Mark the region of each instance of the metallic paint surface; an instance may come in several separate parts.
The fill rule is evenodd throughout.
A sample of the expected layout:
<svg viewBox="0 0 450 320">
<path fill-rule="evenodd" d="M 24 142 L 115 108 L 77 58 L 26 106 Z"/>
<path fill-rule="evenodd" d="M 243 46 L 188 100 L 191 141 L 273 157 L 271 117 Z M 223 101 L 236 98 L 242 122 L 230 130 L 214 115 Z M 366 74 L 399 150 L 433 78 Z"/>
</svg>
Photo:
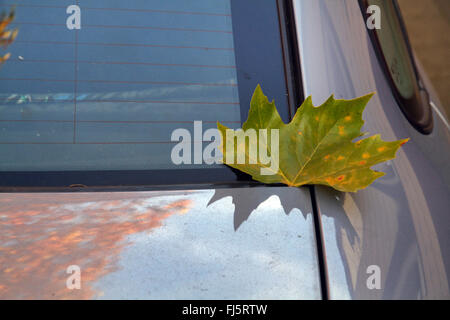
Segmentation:
<svg viewBox="0 0 450 320">
<path fill-rule="evenodd" d="M 321 299 L 309 190 L 305 188 L 254 187 L 211 190 L 175 191 L 53 193 L 0 193 L 0 299 Z M 66 268 L 71 265 L 78 265 L 81 269 L 81 289 L 68 290 Z"/>
<path fill-rule="evenodd" d="M 353 98 L 372 92 L 377 92 L 369 103 L 364 114 L 365 124 L 362 130 L 372 133 L 380 133 L 383 139 L 390 141 L 408 137 L 412 138 L 398 153 L 396 159 L 375 168 L 387 173 L 368 188 L 357 193 L 341 193 L 321 186 L 316 189 L 323 227 L 331 299 L 353 298 L 360 299 L 450 298 L 449 287 L 450 265 L 450 135 L 444 121 L 433 111 L 435 130 L 429 135 L 422 135 L 411 126 L 402 113 L 393 96 L 376 57 L 366 29 L 365 22 L 357 1 L 331 0 L 294 0 L 305 95 L 311 95 L 315 104 L 320 104 L 333 93 L 336 98 Z M 378 265 L 381 271 L 381 289 L 369 289 L 366 283 L 369 276 L 366 269 L 371 265 Z M 436 104 L 437 98 L 432 93 L 431 100 Z"/>
</svg>

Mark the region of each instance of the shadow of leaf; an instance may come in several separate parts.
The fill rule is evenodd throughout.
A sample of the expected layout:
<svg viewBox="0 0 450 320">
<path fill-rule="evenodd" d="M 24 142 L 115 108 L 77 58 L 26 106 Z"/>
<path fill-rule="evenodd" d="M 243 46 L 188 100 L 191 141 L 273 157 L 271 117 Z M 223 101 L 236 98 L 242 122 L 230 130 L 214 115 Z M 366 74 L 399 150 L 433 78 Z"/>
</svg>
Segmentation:
<svg viewBox="0 0 450 320">
<path fill-rule="evenodd" d="M 293 209 L 298 208 L 301 212 L 305 219 L 307 214 L 312 212 L 311 201 L 309 190 L 305 188 L 277 187 L 263 186 L 256 187 L 250 187 L 243 193 L 241 188 L 227 189 L 216 189 L 214 194 L 209 201 L 207 206 L 217 201 L 226 197 L 232 197 L 232 202 L 235 206 L 234 217 L 234 228 L 236 232 L 243 222 L 247 220 L 253 211 L 257 209 L 259 205 L 275 194 L 279 199 L 285 213 L 287 216 Z"/>
</svg>

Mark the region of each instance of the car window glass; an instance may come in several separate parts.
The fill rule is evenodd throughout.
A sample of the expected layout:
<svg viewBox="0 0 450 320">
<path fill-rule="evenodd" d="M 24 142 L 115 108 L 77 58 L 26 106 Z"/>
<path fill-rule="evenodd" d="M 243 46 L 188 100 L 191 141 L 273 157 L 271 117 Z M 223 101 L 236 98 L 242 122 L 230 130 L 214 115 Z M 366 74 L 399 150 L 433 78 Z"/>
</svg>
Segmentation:
<svg viewBox="0 0 450 320">
<path fill-rule="evenodd" d="M 81 29 L 67 29 L 66 20 L 70 15 L 65 10 L 75 1 L 20 1 L 16 7 L 16 18 L 12 26 L 20 30 L 16 40 L 8 49 L 11 59 L 0 68 L 0 171 L 134 170 L 174 169 L 180 167 L 173 164 L 170 158 L 172 148 L 171 133 L 178 128 L 186 128 L 193 133 L 193 120 L 203 121 L 203 130 L 214 128 L 218 120 L 230 127 L 239 127 L 241 123 L 233 40 L 230 0 L 201 0 L 191 1 L 135 0 L 123 1 L 115 0 L 77 1 L 81 11 Z M 11 1 L 0 1 L 0 10 L 9 11 Z"/>
</svg>

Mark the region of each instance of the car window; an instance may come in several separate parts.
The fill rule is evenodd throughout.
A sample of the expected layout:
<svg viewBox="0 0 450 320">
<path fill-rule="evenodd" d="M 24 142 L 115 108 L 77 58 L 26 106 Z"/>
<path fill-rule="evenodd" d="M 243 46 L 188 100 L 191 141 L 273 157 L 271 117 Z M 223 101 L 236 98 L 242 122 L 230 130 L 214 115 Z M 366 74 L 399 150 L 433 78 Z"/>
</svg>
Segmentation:
<svg viewBox="0 0 450 320">
<path fill-rule="evenodd" d="M 278 7 L 275 1 L 202 0 L 196 1 L 131 0 L 126 2 L 117 0 L 39 1 L 24 0 L 15 2 L 16 18 L 11 27 L 20 29 L 18 37 L 7 49 L 11 57 L 0 69 L 0 186 L 67 186 L 75 184 L 112 186 L 154 184 L 230 182 L 247 178 L 219 164 L 199 164 L 175 165 L 171 158 L 171 152 L 180 139 L 172 142 L 171 136 L 176 128 L 190 131 L 192 144 L 198 143 L 204 150 L 213 138 L 202 143 L 201 134 L 214 127 L 218 121 L 232 128 L 239 128 L 247 117 L 252 92 L 260 83 L 269 98 L 274 99 L 283 121 L 289 121 L 290 99 L 288 95 L 285 58 L 282 45 Z M 0 0 L 0 11 L 7 12 L 14 1 Z M 78 5 L 80 13 L 80 30 L 76 25 L 74 4 Z M 201 133 L 195 136 L 194 121 L 201 121 Z"/>
<path fill-rule="evenodd" d="M 415 64 L 409 44 L 406 31 L 396 1 L 386 0 L 366 0 L 361 1 L 364 13 L 369 5 L 375 5 L 380 8 L 381 28 L 369 30 L 375 49 L 393 93 L 401 109 L 410 123 L 418 130 L 423 133 L 430 133 L 433 127 L 432 123 L 431 110 L 428 101 L 428 96 L 426 92 L 419 83 L 419 79 L 415 69 Z"/>
<path fill-rule="evenodd" d="M 96 1 L 79 1 L 81 12 L 81 29 L 69 29 L 65 22 L 70 15 L 65 10 L 73 1 L 48 1 L 20 3 L 16 8 L 16 19 L 12 27 L 19 28 L 19 35 L 9 50 L 11 58 L 0 70 L 0 161 L 2 170 L 80 170 L 159 169 L 175 167 L 170 158 L 172 146 L 171 134 L 177 127 L 192 130 L 193 120 L 202 120 L 204 130 L 214 127 L 218 120 L 231 127 L 240 126 L 241 121 L 236 72 L 230 5 L 230 0 L 170 1 L 153 0 L 113 1 L 100 0 Z M 10 9 L 5 1 L 0 1 L 2 11 Z"/>
<path fill-rule="evenodd" d="M 409 53 L 404 41 L 396 11 L 392 7 L 392 2 L 371 0 L 369 3 L 379 5 L 383 15 L 382 22 L 384 22 L 383 27 L 376 30 L 381 48 L 388 66 L 388 71 L 391 76 L 396 88 L 401 96 L 406 99 L 413 97 L 414 91 L 415 77 L 413 67 L 410 61 Z"/>
</svg>

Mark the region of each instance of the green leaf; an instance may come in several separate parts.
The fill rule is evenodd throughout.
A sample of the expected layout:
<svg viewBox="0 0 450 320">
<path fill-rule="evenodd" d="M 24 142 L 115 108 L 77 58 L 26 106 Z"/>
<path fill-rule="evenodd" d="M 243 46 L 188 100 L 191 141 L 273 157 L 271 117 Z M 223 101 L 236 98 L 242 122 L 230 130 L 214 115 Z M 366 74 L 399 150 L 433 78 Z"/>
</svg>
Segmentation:
<svg viewBox="0 0 450 320">
<path fill-rule="evenodd" d="M 279 168 L 270 175 L 261 175 L 261 169 L 271 170 L 261 160 L 260 155 L 263 150 L 270 156 L 271 144 L 270 138 L 259 141 L 260 135 L 254 140 L 238 144 L 237 139 L 227 136 L 227 131 L 236 132 L 218 123 L 218 128 L 222 137 L 221 150 L 223 154 L 223 163 L 251 175 L 255 180 L 265 183 L 283 183 L 287 185 L 296 187 L 308 184 L 317 184 L 330 186 L 338 190 L 355 192 L 366 187 L 385 174 L 369 169 L 374 165 L 394 158 L 398 148 L 410 139 L 406 139 L 390 142 L 386 142 L 376 135 L 354 142 L 352 141 L 363 135 L 361 128 L 364 122 L 362 118 L 363 110 L 373 94 L 366 95 L 352 100 L 335 100 L 333 95 L 319 107 L 314 107 L 309 96 L 297 111 L 292 121 L 288 124 L 283 123 L 273 101 L 269 102 L 258 84 L 252 98 L 248 118 L 241 129 L 245 132 L 250 129 L 267 129 L 269 138 L 271 130 L 278 129 L 279 137 Z M 227 147 L 233 146 L 235 155 L 240 152 L 245 153 L 246 159 L 245 163 L 239 164 L 227 157 Z M 254 143 L 254 149 L 261 145 L 264 150 L 258 149 L 259 159 L 251 159 L 248 150 Z"/>
</svg>

